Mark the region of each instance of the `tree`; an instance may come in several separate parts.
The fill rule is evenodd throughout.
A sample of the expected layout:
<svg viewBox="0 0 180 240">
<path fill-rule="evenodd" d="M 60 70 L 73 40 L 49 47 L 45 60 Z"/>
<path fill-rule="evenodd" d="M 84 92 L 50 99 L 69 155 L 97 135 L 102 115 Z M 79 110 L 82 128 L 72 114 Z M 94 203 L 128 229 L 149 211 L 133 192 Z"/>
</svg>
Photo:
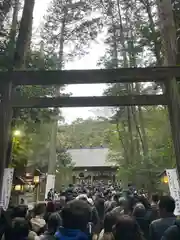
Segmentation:
<svg viewBox="0 0 180 240">
<path fill-rule="evenodd" d="M 51 147 L 50 143 L 51 131 L 51 122 L 47 123 L 45 123 L 40 125 L 34 124 L 28 125 L 28 129 L 27 127 L 26 132 L 31 139 L 30 152 L 28 157 L 29 161 L 29 165 L 36 165 L 39 169 L 43 169 L 48 168 L 48 164 L 50 156 L 49 151 L 50 147 Z M 61 167 L 67 167 L 71 166 L 71 157 L 67 152 L 67 150 L 66 143 L 63 138 L 60 138 L 60 136 L 57 136 L 56 157 L 57 160 L 56 165 L 56 169 L 58 169 Z"/>
<path fill-rule="evenodd" d="M 105 40 L 105 43 L 107 47 L 106 54 L 101 58 L 99 63 L 107 68 L 126 67 L 131 67 L 157 65 L 162 65 L 162 37 L 158 23 L 157 18 L 158 13 L 156 3 L 155 1 L 136 1 L 112 0 L 110 1 L 99 1 L 98 8 L 102 11 L 104 19 L 104 25 L 107 26 L 107 36 Z M 149 111 L 149 108 L 133 107 L 122 107 L 116 109 L 112 120 L 116 127 L 116 134 L 114 134 L 119 143 L 112 144 L 110 159 L 119 156 L 119 152 L 123 153 L 124 160 L 117 158 L 117 162 L 121 165 L 121 175 L 123 170 L 127 179 L 135 180 L 137 182 L 142 182 L 141 176 L 148 177 L 150 183 L 148 187 L 152 189 L 154 182 L 153 183 L 154 174 L 146 172 L 142 169 L 155 169 L 157 158 L 152 152 L 152 148 L 148 134 L 146 119 L 146 111 Z M 158 89 L 157 84 L 148 86 L 147 90 L 143 84 L 113 84 L 105 91 L 105 95 L 116 95 L 139 94 L 147 91 L 156 93 L 161 90 Z M 166 146 L 170 147 L 172 153 L 172 145 L 169 141 Z M 159 168 L 163 167 L 159 161 Z M 157 149 L 153 144 L 153 148 Z M 159 106 L 156 110 L 159 111 Z M 162 146 L 159 148 L 162 150 Z M 136 173 L 138 170 L 138 176 Z"/>
<path fill-rule="evenodd" d="M 94 17 L 91 15 L 92 9 L 90 1 L 75 1 L 67 0 L 69 1 L 57 0 L 52 0 L 48 9 L 44 24 L 42 28 L 41 36 L 44 42 L 45 50 L 48 54 L 54 54 L 57 50 L 59 57 L 59 63 L 57 66 L 58 69 L 61 69 L 65 62 L 71 60 L 75 57 L 84 55 L 87 51 L 87 47 L 88 47 L 92 40 L 96 39 L 98 33 L 98 29 L 101 27 L 100 17 Z M 68 49 L 68 51 L 64 51 L 64 49 Z"/>
<path fill-rule="evenodd" d="M 77 119 L 77 120 L 71 123 L 71 125 L 60 125 L 58 131 L 58 138 L 62 140 L 65 144 L 66 142 L 65 148 L 80 148 L 101 147 L 106 147 L 109 145 L 110 141 L 110 137 L 111 133 L 110 128 L 111 128 L 111 124 L 107 119 L 105 120 L 99 119 L 101 120 L 86 119 L 88 120 Z"/>
<path fill-rule="evenodd" d="M 28 53 L 28 48 L 30 44 L 32 31 L 33 9 L 34 11 L 35 0 L 29 1 L 30 0 L 25 0 L 24 3 L 23 11 L 21 20 L 20 25 L 18 37 L 17 39 L 15 52 L 14 57 L 14 67 L 20 69 L 24 65 L 26 57 L 27 51 Z"/>
<path fill-rule="evenodd" d="M 0 7 L 0 28 L 2 32 L 2 30 L 4 21 L 11 8 L 13 4 L 13 0 L 3 0 L 2 2 L 1 0 Z"/>
<path fill-rule="evenodd" d="M 41 35 L 44 46 L 45 53 L 50 56 L 54 56 L 57 52 L 58 60 L 56 65 L 56 69 L 63 69 L 66 61 L 71 60 L 75 57 L 80 56 L 85 54 L 85 48 L 89 46 L 90 40 L 97 38 L 97 32 L 98 28 L 99 18 L 92 18 L 90 14 L 91 14 L 91 7 L 88 1 L 75 1 L 67 0 L 69 1 L 59 0 L 52 0 L 48 9 L 44 24 L 42 30 Z M 50 153 L 50 160 L 48 170 L 49 174 L 54 174 L 55 170 L 56 160 L 55 162 L 56 152 L 56 134 L 58 126 L 57 118 L 52 123 L 52 132 L 50 142 L 51 142 Z M 59 86 L 57 86 L 55 96 L 59 95 Z M 70 50 L 69 51 L 65 51 L 66 48 Z"/>
</svg>

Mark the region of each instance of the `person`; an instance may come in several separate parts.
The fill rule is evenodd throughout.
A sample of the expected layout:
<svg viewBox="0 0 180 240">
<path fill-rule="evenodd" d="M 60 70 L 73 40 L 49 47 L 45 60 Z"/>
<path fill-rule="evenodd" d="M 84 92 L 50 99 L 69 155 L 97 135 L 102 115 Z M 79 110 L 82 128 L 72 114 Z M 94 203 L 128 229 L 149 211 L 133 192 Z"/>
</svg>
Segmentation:
<svg viewBox="0 0 180 240">
<path fill-rule="evenodd" d="M 29 225 L 28 221 L 23 218 L 17 218 L 13 221 L 12 226 L 12 233 L 13 239 L 20 240 L 26 240 L 28 238 L 29 232 L 30 228 L 29 230 Z"/>
<path fill-rule="evenodd" d="M 90 206 L 91 212 L 91 218 L 90 220 L 91 224 L 91 228 L 93 229 L 91 229 L 94 234 L 99 234 L 100 230 L 100 222 L 98 213 L 96 207 L 92 205 L 88 202 L 88 198 L 86 194 L 80 194 L 76 199 L 84 201 Z"/>
<path fill-rule="evenodd" d="M 61 214 L 62 220 L 63 225 L 62 223 L 63 228 L 60 228 L 55 235 L 56 239 L 61 240 L 71 239 L 72 240 L 76 239 L 77 240 L 88 240 L 89 238 L 89 234 L 91 234 L 90 229 L 87 229 L 88 224 L 91 218 L 91 209 L 88 203 L 82 200 L 76 200 L 69 201 L 66 205 L 62 210 Z"/>
<path fill-rule="evenodd" d="M 100 198 L 96 199 L 94 204 L 98 214 L 99 218 L 100 230 L 103 228 L 104 217 L 105 213 L 104 203 L 104 199 L 103 198 Z"/>
<path fill-rule="evenodd" d="M 36 205 L 34 209 L 34 216 L 30 221 L 30 222 L 32 226 L 32 230 L 38 235 L 39 235 L 44 232 L 46 225 L 46 223 L 44 219 L 43 220 L 43 216 L 45 211 L 45 205 L 40 203 Z"/>
<path fill-rule="evenodd" d="M 145 239 L 148 239 L 149 235 L 149 228 L 150 222 L 148 218 L 146 216 L 146 209 L 143 204 L 139 203 L 137 203 L 134 208 L 132 215 L 136 220 L 140 228 L 144 235 Z"/>
<path fill-rule="evenodd" d="M 6 240 L 10 240 L 14 238 L 14 235 L 12 229 L 12 224 L 16 219 L 16 218 L 20 219 L 19 218 L 26 220 L 25 219 L 27 212 L 27 208 L 28 210 L 27 206 L 23 205 L 18 205 L 20 206 L 14 206 L 14 207 L 11 212 L 9 216 L 8 215 L 8 211 L 6 217 L 8 224 L 7 223 L 6 228 L 4 234 L 4 239 Z"/>
<path fill-rule="evenodd" d="M 53 189 L 51 188 L 48 193 L 47 195 L 47 199 L 48 201 L 52 201 L 54 198 L 54 196 Z"/>
<path fill-rule="evenodd" d="M 174 225 L 170 226 L 165 232 L 161 240 L 180 240 L 180 221 L 178 220 L 176 220 Z"/>
<path fill-rule="evenodd" d="M 59 195 L 55 190 L 54 192 L 54 200 L 57 201 L 59 200 Z"/>
<path fill-rule="evenodd" d="M 48 221 L 48 219 L 52 212 L 53 214 L 55 211 L 55 206 L 54 202 L 50 201 L 51 202 L 48 202 L 46 206 L 46 210 L 44 215 L 44 219 L 47 223 Z"/>
<path fill-rule="evenodd" d="M 3 209 L 1 209 L 0 226 L 1 232 L 0 239 L 4 239 L 9 240 L 12 238 L 12 220 L 14 217 L 14 207 L 11 207 L 6 210 L 8 211 L 4 211 Z"/>
<path fill-rule="evenodd" d="M 114 240 L 142 240 L 144 239 L 141 231 L 140 230 L 139 226 L 136 221 L 135 219 L 128 215 L 123 215 L 118 218 L 113 230 L 113 232 Z"/>
<path fill-rule="evenodd" d="M 62 222 L 60 215 L 57 213 L 52 213 L 49 217 L 47 222 L 47 226 L 48 228 L 43 235 L 40 236 L 40 240 L 53 240 L 54 238 L 54 236 L 59 227 L 61 226 Z"/>
<path fill-rule="evenodd" d="M 159 215 L 159 208 L 158 207 L 159 197 L 158 193 L 154 193 L 153 195 L 152 193 L 152 200 L 151 204 L 152 212 L 152 220 L 154 220 L 158 219 Z"/>
<path fill-rule="evenodd" d="M 25 200 L 22 198 L 21 197 L 20 204 L 20 205 L 24 205 L 25 204 Z"/>
<path fill-rule="evenodd" d="M 153 193 L 151 198 L 152 198 L 151 206 L 154 207 L 152 206 L 158 207 L 159 197 L 158 193 L 154 193 L 154 195 Z"/>
<path fill-rule="evenodd" d="M 174 214 L 175 207 L 175 203 L 174 199 L 170 196 L 162 196 L 159 201 L 159 209 L 160 217 L 162 218 L 153 221 L 150 225 L 149 232 L 149 236 L 150 240 L 161 240 L 165 232 L 170 226 L 174 225 L 176 218 Z"/>
<path fill-rule="evenodd" d="M 116 214 L 112 213 L 113 212 L 109 212 L 105 215 L 104 224 L 104 230 L 103 228 L 101 232 L 100 232 L 98 240 L 113 240 L 113 236 L 112 231 L 113 226 L 116 224 L 116 220 L 117 218 Z"/>
</svg>

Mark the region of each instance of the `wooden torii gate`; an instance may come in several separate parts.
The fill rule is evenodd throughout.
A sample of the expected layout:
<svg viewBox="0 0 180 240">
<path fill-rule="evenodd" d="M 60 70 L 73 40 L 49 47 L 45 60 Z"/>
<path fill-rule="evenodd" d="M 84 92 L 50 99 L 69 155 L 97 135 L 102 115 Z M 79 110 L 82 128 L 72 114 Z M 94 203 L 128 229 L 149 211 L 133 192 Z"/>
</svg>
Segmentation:
<svg viewBox="0 0 180 240">
<path fill-rule="evenodd" d="M 164 94 L 158 95 L 138 95 L 116 96 L 84 97 L 49 97 L 27 98 L 19 96 L 13 96 L 12 91 L 12 86 L 25 85 L 53 85 L 76 84 L 114 83 L 152 82 L 154 81 L 163 83 L 167 89 L 170 85 L 169 83 L 175 79 L 180 78 L 180 67 L 152 67 L 148 68 L 122 68 L 116 69 L 82 70 L 44 71 L 22 71 L 0 72 L 0 91 L 1 95 L 0 110 L 0 191 L 1 193 L 3 175 L 5 166 L 7 147 L 8 143 L 9 129 L 12 116 L 12 108 L 36 108 L 59 107 L 79 107 L 102 106 L 133 106 L 141 105 L 139 106 L 147 105 L 167 105 L 169 110 L 170 120 L 174 145 L 178 172 L 180 175 L 180 128 L 175 123 L 180 122 L 180 106 L 176 107 L 174 111 L 173 107 L 177 102 L 178 96 L 174 95 L 172 96 L 172 91 L 168 91 Z M 178 114 L 176 119 L 172 116 L 178 110 Z"/>
</svg>

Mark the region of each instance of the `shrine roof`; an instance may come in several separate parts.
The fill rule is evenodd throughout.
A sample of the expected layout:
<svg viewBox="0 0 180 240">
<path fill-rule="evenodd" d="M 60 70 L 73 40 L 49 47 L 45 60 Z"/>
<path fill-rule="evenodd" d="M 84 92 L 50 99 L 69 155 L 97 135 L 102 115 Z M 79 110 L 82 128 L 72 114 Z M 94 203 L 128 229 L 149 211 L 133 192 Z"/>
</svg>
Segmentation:
<svg viewBox="0 0 180 240">
<path fill-rule="evenodd" d="M 110 167 L 116 165 L 111 162 L 109 162 L 107 161 L 109 149 L 108 148 L 104 148 L 100 147 L 102 148 L 87 148 L 73 149 L 69 149 L 68 151 L 70 154 L 72 158 L 72 161 L 74 165 L 74 167 L 85 167 L 83 168 L 90 167 Z"/>
</svg>

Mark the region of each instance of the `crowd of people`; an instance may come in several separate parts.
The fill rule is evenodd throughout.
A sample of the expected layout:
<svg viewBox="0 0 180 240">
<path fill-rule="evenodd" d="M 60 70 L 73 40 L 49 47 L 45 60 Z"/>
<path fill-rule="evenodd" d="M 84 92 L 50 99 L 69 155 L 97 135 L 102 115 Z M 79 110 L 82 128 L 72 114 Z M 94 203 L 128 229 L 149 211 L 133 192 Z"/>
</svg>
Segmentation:
<svg viewBox="0 0 180 240">
<path fill-rule="evenodd" d="M 160 196 L 157 194 L 152 194 L 151 199 L 143 193 L 135 191 L 133 187 L 129 185 L 128 189 L 123 189 L 119 186 L 111 185 L 112 186 L 99 184 L 98 186 L 87 186 L 81 185 L 75 186 L 71 185 L 60 193 L 60 198 L 54 201 L 51 189 L 50 199 L 45 203 L 37 203 L 31 211 L 26 205 L 10 206 L 6 212 L 1 211 L 0 224 L 0 239 L 7 240 L 49 240 L 53 239 L 62 240 L 180 240 L 180 222 L 174 214 L 175 206 L 175 202 L 173 198 L 169 196 Z"/>
</svg>

